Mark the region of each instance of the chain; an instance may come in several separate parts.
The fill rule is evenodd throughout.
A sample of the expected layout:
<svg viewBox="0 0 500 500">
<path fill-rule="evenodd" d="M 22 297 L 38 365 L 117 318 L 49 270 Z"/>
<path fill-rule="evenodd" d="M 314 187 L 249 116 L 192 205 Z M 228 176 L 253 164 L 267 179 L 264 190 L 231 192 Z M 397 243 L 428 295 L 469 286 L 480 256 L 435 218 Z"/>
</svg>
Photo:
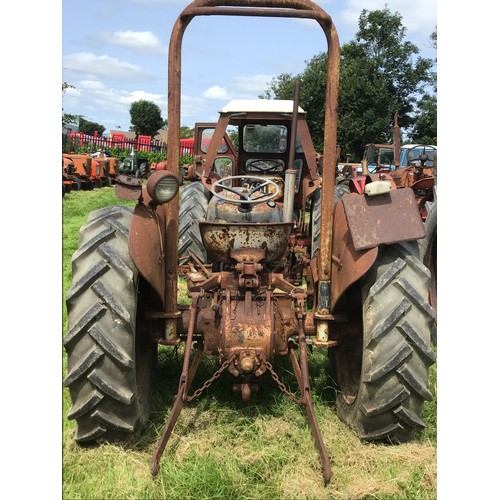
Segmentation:
<svg viewBox="0 0 500 500">
<path fill-rule="evenodd" d="M 286 395 L 294 402 L 300 405 L 302 404 L 301 400 L 296 397 L 296 395 L 287 390 L 285 386 L 280 380 L 277 373 L 274 370 L 272 365 L 269 361 L 265 360 L 264 359 L 264 363 L 266 367 L 270 372 L 272 377 L 275 381 L 282 392 Z"/>
<path fill-rule="evenodd" d="M 219 368 L 210 379 L 205 382 L 202 387 L 201 387 L 194 392 L 192 396 L 186 396 L 185 401 L 190 402 L 200 396 L 202 392 L 206 389 L 219 377 L 235 358 L 236 354 L 231 355 Z"/>
</svg>

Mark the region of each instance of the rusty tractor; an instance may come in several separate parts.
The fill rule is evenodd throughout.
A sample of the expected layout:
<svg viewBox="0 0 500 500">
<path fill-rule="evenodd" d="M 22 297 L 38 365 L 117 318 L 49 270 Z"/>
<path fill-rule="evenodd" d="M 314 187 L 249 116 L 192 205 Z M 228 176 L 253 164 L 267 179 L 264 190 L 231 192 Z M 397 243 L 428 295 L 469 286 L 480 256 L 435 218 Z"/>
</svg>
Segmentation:
<svg viewBox="0 0 500 500">
<path fill-rule="evenodd" d="M 103 186 L 103 181 L 101 177 L 101 163 L 88 154 L 63 153 L 62 155 L 64 168 L 71 171 L 71 180 L 75 181 L 77 190 L 91 190 L 96 187 L 99 188 Z"/>
<path fill-rule="evenodd" d="M 308 349 L 327 349 L 336 386 L 338 414 L 363 441 L 405 442 L 425 425 L 421 417 L 424 402 L 433 398 L 428 388 L 428 369 L 436 360 L 430 341 L 436 315 L 428 300 L 430 273 L 418 258 L 418 241 L 425 233 L 412 188 L 396 189 L 389 175 L 371 174 L 349 187 L 335 184 L 339 45 L 335 27 L 328 13 L 309 0 L 195 0 L 180 13 L 171 33 L 168 76 L 168 143 L 179 143 L 182 35 L 194 16 L 217 15 L 312 18 L 320 25 L 327 39 L 327 85 L 322 166 L 320 171 L 303 108 L 299 107 L 300 81 L 296 86 L 293 101 L 250 100 L 229 102 L 220 112 L 219 120 L 209 132 L 210 140 L 203 143 L 203 127 L 197 135 L 197 153 L 180 201 L 179 148 L 168 148 L 167 169 L 154 171 L 143 189 L 141 180 L 124 174 L 116 179 L 116 196 L 137 202 L 134 208 L 114 205 L 92 212 L 81 229 L 79 247 L 72 259 L 73 281 L 67 294 L 68 328 L 63 340 L 68 358 L 68 372 L 65 381 L 73 401 L 68 417 L 76 421 L 75 440 L 82 445 L 140 432 L 148 420 L 154 361 L 158 345 L 183 347 L 183 361 L 176 398 L 149 464 L 154 477 L 159 471 L 162 456 L 183 406 L 202 394 L 221 374 L 232 378 L 233 388 L 247 401 L 263 383 L 275 381 L 281 390 L 304 408 L 321 462 L 324 483 L 331 481 L 331 461 L 315 415 L 308 364 Z M 300 396 L 285 388 L 273 364 L 277 356 L 289 356 Z M 194 375 L 203 355 L 217 357 L 219 367 L 207 382 L 191 392 Z M 178 277 L 186 276 L 190 306 L 179 304 Z M 238 134 L 238 148 L 228 142 L 227 127 L 234 127 Z"/>
<path fill-rule="evenodd" d="M 425 226 L 425 237 L 419 240 L 419 254 L 422 261 L 430 271 L 432 276 L 430 290 L 430 303 L 437 311 L 437 149 L 436 145 L 414 144 L 407 144 L 400 146 L 399 136 L 400 136 L 396 112 L 394 119 L 393 132 L 393 144 L 366 144 L 364 157 L 358 169 L 365 175 L 370 172 L 378 173 L 383 175 L 388 174 L 397 188 L 411 188 L 414 193 L 422 220 Z"/>
<path fill-rule="evenodd" d="M 79 189 L 79 179 L 76 179 L 74 175 L 74 165 L 68 161 L 65 161 L 64 156 L 62 159 L 62 196 L 74 190 Z"/>
<path fill-rule="evenodd" d="M 110 156 L 103 151 L 99 151 L 91 155 L 92 159 L 92 172 L 94 172 L 98 187 L 112 187 L 118 174 L 118 160 Z"/>
</svg>

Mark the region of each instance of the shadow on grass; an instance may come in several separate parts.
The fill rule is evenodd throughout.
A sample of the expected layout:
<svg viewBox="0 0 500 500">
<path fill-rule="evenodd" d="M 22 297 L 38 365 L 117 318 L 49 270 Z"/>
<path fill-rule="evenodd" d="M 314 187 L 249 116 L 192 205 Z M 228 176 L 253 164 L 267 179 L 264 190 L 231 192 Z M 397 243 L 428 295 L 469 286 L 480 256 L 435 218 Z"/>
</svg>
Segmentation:
<svg viewBox="0 0 500 500">
<path fill-rule="evenodd" d="M 194 429 L 205 411 L 211 410 L 215 412 L 227 410 L 240 412 L 242 419 L 253 420 L 260 416 L 275 418 L 289 413 L 291 408 L 299 408 L 298 404 L 282 391 L 267 370 L 261 378 L 258 391 L 252 393 L 249 401 L 243 401 L 240 392 L 234 392 L 230 374 L 226 371 L 194 400 L 185 404 L 183 411 L 187 408 L 195 409 L 188 423 L 184 422 L 185 432 L 188 433 Z M 155 374 L 155 381 L 152 392 L 152 403 L 149 421 L 143 433 L 139 436 L 133 436 L 123 445 L 143 450 L 156 444 L 172 409 L 177 391 L 183 362 L 183 348 L 162 347 L 159 351 L 157 368 Z M 330 376 L 327 353 L 318 352 L 308 353 L 309 371 L 313 402 L 335 409 L 335 394 L 333 388 L 333 382 Z M 273 361 L 273 368 L 288 391 L 300 399 L 300 390 L 288 356 L 278 356 Z M 214 375 L 219 366 L 218 359 L 214 356 L 203 355 L 189 392 L 190 396 Z M 175 438 L 172 436 L 167 447 L 176 447 Z M 304 407 L 300 406 L 306 426 L 307 419 Z"/>
</svg>

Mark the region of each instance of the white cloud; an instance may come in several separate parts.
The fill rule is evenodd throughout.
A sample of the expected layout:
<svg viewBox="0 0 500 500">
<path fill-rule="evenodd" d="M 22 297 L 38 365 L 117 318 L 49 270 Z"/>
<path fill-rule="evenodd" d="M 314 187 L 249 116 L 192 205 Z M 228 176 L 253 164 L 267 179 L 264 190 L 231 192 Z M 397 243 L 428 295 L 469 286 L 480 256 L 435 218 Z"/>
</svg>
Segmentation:
<svg viewBox="0 0 500 500">
<path fill-rule="evenodd" d="M 343 22 L 350 25 L 354 34 L 358 29 L 358 22 L 360 14 L 363 9 L 370 11 L 384 9 L 386 5 L 392 13 L 399 12 L 402 17 L 402 24 L 408 29 L 407 33 L 417 34 L 421 33 L 421 39 L 427 39 L 434 30 L 437 23 L 437 0 L 346 0 L 346 7 L 341 14 Z"/>
<path fill-rule="evenodd" d="M 205 121 L 212 121 L 212 118 L 208 116 L 209 114 L 207 110 L 207 100 L 200 97 L 196 97 L 188 95 L 182 94 L 181 99 L 182 104 L 181 109 L 181 125 L 193 126 L 195 121 L 200 119 L 200 116 L 206 115 Z"/>
<path fill-rule="evenodd" d="M 92 80 L 88 76 L 113 79 L 123 81 L 132 81 L 143 80 L 149 76 L 147 72 L 139 66 L 105 55 L 99 56 L 86 52 L 82 52 L 63 57 L 62 61 L 64 69 L 87 75 L 87 79 Z"/>
<path fill-rule="evenodd" d="M 226 89 L 227 88 L 221 87 L 216 85 L 216 86 L 211 87 L 203 92 L 202 96 L 208 99 L 224 99 L 224 100 L 228 99 L 228 95 Z"/>
<path fill-rule="evenodd" d="M 166 47 L 162 46 L 161 42 L 155 34 L 150 31 L 129 31 L 117 31 L 113 33 L 101 33 L 99 36 L 100 39 L 106 42 L 129 49 L 141 52 L 166 53 L 167 51 Z"/>
<path fill-rule="evenodd" d="M 253 99 L 264 92 L 272 78 L 272 76 L 263 74 L 259 74 L 251 76 L 234 76 L 229 82 L 227 87 L 223 87 L 215 85 L 207 89 L 201 94 L 203 98 L 214 100 L 223 100 L 228 101 L 234 99 Z"/>
<path fill-rule="evenodd" d="M 267 88 L 273 77 L 272 75 L 258 74 L 251 76 L 237 76 L 231 79 L 231 87 L 237 95 L 244 94 L 246 95 L 251 94 L 250 98 L 256 98 L 257 95 L 263 93 Z"/>
<path fill-rule="evenodd" d="M 88 120 L 98 122 L 110 128 L 115 128 L 118 124 L 124 129 L 128 129 L 130 117 L 129 111 L 132 103 L 141 99 L 154 102 L 160 107 L 163 118 L 167 118 L 167 100 L 166 95 L 146 92 L 142 90 L 127 91 L 114 88 L 108 88 L 99 81 L 86 81 L 77 82 L 75 85 L 76 89 L 68 89 L 63 98 L 64 112 L 71 114 L 83 114 Z M 105 116 L 109 116 L 110 120 L 101 118 L 103 110 L 105 111 Z"/>
<path fill-rule="evenodd" d="M 93 90 L 101 90 L 105 89 L 105 87 L 103 83 L 99 81 L 89 80 L 83 80 L 79 82 L 79 87 L 84 89 Z"/>
</svg>

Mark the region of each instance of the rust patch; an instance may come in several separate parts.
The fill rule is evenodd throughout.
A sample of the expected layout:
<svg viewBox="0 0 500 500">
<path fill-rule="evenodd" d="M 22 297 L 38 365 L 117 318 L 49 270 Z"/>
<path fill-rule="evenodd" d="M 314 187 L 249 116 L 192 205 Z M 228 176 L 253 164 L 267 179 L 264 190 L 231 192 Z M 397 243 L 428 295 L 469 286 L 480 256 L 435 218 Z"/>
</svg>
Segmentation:
<svg viewBox="0 0 500 500">
<path fill-rule="evenodd" d="M 372 248 L 380 245 L 419 239 L 425 236 L 425 229 L 423 225 L 417 203 L 412 189 L 408 188 L 392 190 L 388 193 L 371 197 L 354 193 L 345 195 L 342 199 L 349 228 L 352 238 L 355 251 Z"/>
</svg>

